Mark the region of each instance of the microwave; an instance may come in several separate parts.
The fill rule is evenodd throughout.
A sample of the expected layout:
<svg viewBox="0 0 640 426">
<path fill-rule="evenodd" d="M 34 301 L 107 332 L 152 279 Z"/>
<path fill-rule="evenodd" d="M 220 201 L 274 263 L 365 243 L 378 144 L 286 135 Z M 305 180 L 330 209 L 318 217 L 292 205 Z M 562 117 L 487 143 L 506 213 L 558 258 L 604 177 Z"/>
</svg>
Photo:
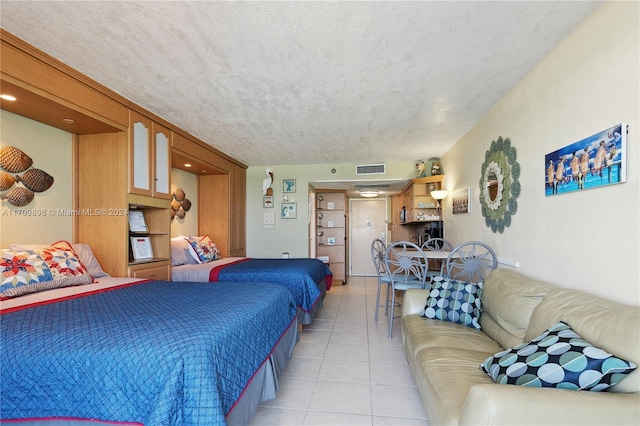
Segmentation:
<svg viewBox="0 0 640 426">
<path fill-rule="evenodd" d="M 400 214 L 400 223 L 405 223 L 406 221 L 406 207 L 402 207 L 399 214 Z"/>
</svg>

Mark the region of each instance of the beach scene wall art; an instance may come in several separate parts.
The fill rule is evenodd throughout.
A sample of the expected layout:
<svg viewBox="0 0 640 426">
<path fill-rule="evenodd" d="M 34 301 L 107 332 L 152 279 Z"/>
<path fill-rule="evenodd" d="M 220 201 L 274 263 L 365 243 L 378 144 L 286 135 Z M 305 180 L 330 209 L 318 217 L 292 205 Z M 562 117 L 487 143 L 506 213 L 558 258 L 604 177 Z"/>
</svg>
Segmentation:
<svg viewBox="0 0 640 426">
<path fill-rule="evenodd" d="M 545 195 L 549 196 L 595 188 L 626 182 L 626 146 L 627 126 L 624 122 L 619 124 L 545 155 Z"/>
</svg>

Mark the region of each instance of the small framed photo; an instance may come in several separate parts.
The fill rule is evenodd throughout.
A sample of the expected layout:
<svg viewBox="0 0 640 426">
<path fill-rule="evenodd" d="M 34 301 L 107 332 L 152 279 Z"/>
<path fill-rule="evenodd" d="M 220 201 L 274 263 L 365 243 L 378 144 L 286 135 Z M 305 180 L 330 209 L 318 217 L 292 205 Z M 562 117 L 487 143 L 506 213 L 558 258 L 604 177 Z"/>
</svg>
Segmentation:
<svg viewBox="0 0 640 426">
<path fill-rule="evenodd" d="M 458 190 L 453 193 L 453 214 L 458 214 L 469 213 L 471 210 L 470 202 L 471 198 L 471 187 L 466 189 Z"/>
<path fill-rule="evenodd" d="M 336 243 L 336 238 L 334 237 L 328 237 L 327 240 L 327 245 L 335 245 Z"/>
<path fill-rule="evenodd" d="M 128 213 L 129 230 L 133 233 L 147 233 L 148 230 L 143 210 L 130 210 Z"/>
<path fill-rule="evenodd" d="M 282 202 L 281 205 L 281 218 L 284 219 L 293 219 L 297 218 L 297 212 L 296 203 L 294 202 Z"/>
<path fill-rule="evenodd" d="M 147 259 L 151 259 L 154 257 L 150 239 L 150 237 L 146 236 L 134 236 L 130 238 L 131 242 L 132 253 L 135 260 Z"/>
<path fill-rule="evenodd" d="M 295 193 L 296 191 L 296 180 L 293 178 L 285 178 L 284 180 L 283 178 L 283 183 L 282 192 L 285 193 Z"/>
<path fill-rule="evenodd" d="M 273 208 L 274 204 L 273 200 L 273 196 L 263 196 L 262 207 L 265 208 Z"/>
</svg>

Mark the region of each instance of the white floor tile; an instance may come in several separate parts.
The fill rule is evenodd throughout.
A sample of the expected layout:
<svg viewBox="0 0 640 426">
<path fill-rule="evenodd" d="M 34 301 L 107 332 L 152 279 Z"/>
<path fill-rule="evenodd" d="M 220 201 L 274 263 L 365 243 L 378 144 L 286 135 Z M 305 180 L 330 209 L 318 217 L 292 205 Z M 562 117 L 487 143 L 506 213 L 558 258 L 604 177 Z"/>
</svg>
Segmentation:
<svg viewBox="0 0 640 426">
<path fill-rule="evenodd" d="M 315 382 L 311 380 L 302 380 L 283 377 L 279 379 L 280 388 L 275 399 L 263 402 L 260 406 L 267 407 L 287 408 L 289 409 L 306 410 L 308 409 L 312 394 L 315 386 Z"/>
<path fill-rule="evenodd" d="M 370 361 L 373 362 L 396 363 L 400 363 L 407 364 L 406 356 L 404 351 L 404 347 L 400 345 L 370 345 Z M 397 335 L 396 338 L 401 339 L 401 336 Z"/>
<path fill-rule="evenodd" d="M 305 329 L 300 335 L 300 342 L 311 343 L 328 343 L 331 336 L 331 330 L 315 329 Z"/>
<path fill-rule="evenodd" d="M 370 367 L 368 362 L 358 361 L 352 361 L 329 359 L 324 359 L 318 376 L 318 381 L 332 381 L 341 382 L 362 383 L 366 384 L 370 383 Z"/>
<path fill-rule="evenodd" d="M 368 337 L 366 331 L 340 331 L 334 330 L 331 334 L 329 342 L 331 344 L 337 343 L 339 344 L 343 343 L 362 344 L 368 344 Z"/>
<path fill-rule="evenodd" d="M 303 327 L 303 331 L 314 330 L 326 330 L 331 331 L 335 323 L 335 319 L 323 319 L 316 316 L 313 320 L 311 324 L 306 325 Z"/>
<path fill-rule="evenodd" d="M 381 385 L 371 385 L 373 415 L 377 416 L 392 417 L 399 417 L 412 419 L 427 420 L 418 390 L 414 387 Z"/>
<path fill-rule="evenodd" d="M 294 356 L 300 357 L 313 358 L 324 358 L 328 343 L 324 342 L 313 342 L 315 341 L 308 342 L 301 340 L 296 346 L 294 350 Z"/>
<path fill-rule="evenodd" d="M 318 381 L 314 388 L 309 408 L 310 411 L 317 411 L 356 414 L 371 415 L 371 388 L 369 384 L 364 384 L 337 382 L 322 382 Z"/>
<path fill-rule="evenodd" d="M 334 324 L 333 331 L 348 331 L 363 332 L 366 336 L 368 329 L 368 321 L 350 321 L 336 320 Z"/>
<path fill-rule="evenodd" d="M 249 426 L 298 426 L 303 424 L 306 414 L 306 410 L 296 410 L 265 407 L 261 407 L 256 413 L 249 423 Z"/>
<path fill-rule="evenodd" d="M 351 277 L 346 286 L 335 286 L 328 292 L 323 305 L 313 322 L 302 329 L 300 342 L 296 346 L 293 357 L 280 378 L 280 390 L 275 400 L 262 403 L 250 424 L 271 426 L 290 425 L 374 425 L 428 426 L 421 399 L 410 372 L 402 344 L 400 319 L 394 319 L 394 334 L 392 339 L 388 339 L 388 318 L 381 307 L 378 322 L 373 322 L 377 281 L 375 277 Z"/>
<path fill-rule="evenodd" d="M 385 417 L 377 416 L 373 416 L 372 418 L 374 426 L 429 426 L 430 424 L 428 420 L 421 420 L 401 418 Z"/>
<path fill-rule="evenodd" d="M 293 356 L 284 371 L 282 372 L 281 377 L 285 377 L 297 379 L 311 380 L 316 381 L 322 364 L 322 358 L 305 358 Z"/>
<path fill-rule="evenodd" d="M 329 342 L 325 352 L 325 359 L 333 359 L 357 361 L 369 361 L 369 346 L 366 344 L 336 343 Z"/>
<path fill-rule="evenodd" d="M 415 383 L 408 363 L 392 362 L 386 363 L 374 362 L 370 362 L 370 378 L 372 384 L 381 384 L 403 386 L 411 386 L 415 387 Z"/>
<path fill-rule="evenodd" d="M 366 415 L 319 412 L 309 411 L 306 416 L 304 422 L 304 426 L 324 426 L 322 425 L 331 426 L 343 425 L 356 426 L 372 426 L 372 416 Z"/>
</svg>

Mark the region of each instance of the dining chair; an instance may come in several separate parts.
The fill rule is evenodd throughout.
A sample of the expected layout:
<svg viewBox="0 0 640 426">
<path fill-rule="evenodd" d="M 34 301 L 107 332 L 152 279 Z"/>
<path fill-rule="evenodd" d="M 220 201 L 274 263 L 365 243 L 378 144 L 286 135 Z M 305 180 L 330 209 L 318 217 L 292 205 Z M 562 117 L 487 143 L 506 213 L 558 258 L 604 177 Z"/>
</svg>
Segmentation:
<svg viewBox="0 0 640 426">
<path fill-rule="evenodd" d="M 371 255 L 376 271 L 378 283 L 376 302 L 376 309 L 373 321 L 378 322 L 378 312 L 380 305 L 380 300 L 381 288 L 383 284 L 386 284 L 386 291 L 385 316 L 388 316 L 389 304 L 389 296 L 391 280 L 386 268 L 385 260 L 385 256 L 387 249 L 385 242 L 380 239 L 374 239 L 371 245 Z"/>
<path fill-rule="evenodd" d="M 423 251 L 428 253 L 424 253 L 429 257 L 428 252 L 431 251 L 437 251 L 441 252 L 445 251 L 449 252 L 453 250 L 452 244 L 448 241 L 442 238 L 435 237 L 428 239 L 423 243 L 421 247 Z M 445 259 L 429 259 L 429 268 L 427 272 L 427 277 L 429 278 L 440 275 L 440 272 L 442 268 L 442 265 Z"/>
<path fill-rule="evenodd" d="M 497 268 L 497 259 L 493 250 L 487 245 L 481 242 L 475 241 L 469 241 L 456 246 L 451 252 L 446 260 L 443 264 L 440 274 L 447 278 L 471 282 L 483 281 L 487 274 Z"/>
<path fill-rule="evenodd" d="M 392 339 L 393 321 L 395 308 L 401 306 L 400 302 L 396 305 L 395 297 L 396 290 L 405 291 L 412 288 L 424 289 L 427 275 L 427 258 L 423 250 L 416 244 L 406 241 L 400 241 L 392 244 L 388 246 L 385 256 L 385 265 L 390 278 L 391 302 L 386 304 L 391 307 L 391 312 L 389 316 L 389 332 L 388 337 Z"/>
</svg>

